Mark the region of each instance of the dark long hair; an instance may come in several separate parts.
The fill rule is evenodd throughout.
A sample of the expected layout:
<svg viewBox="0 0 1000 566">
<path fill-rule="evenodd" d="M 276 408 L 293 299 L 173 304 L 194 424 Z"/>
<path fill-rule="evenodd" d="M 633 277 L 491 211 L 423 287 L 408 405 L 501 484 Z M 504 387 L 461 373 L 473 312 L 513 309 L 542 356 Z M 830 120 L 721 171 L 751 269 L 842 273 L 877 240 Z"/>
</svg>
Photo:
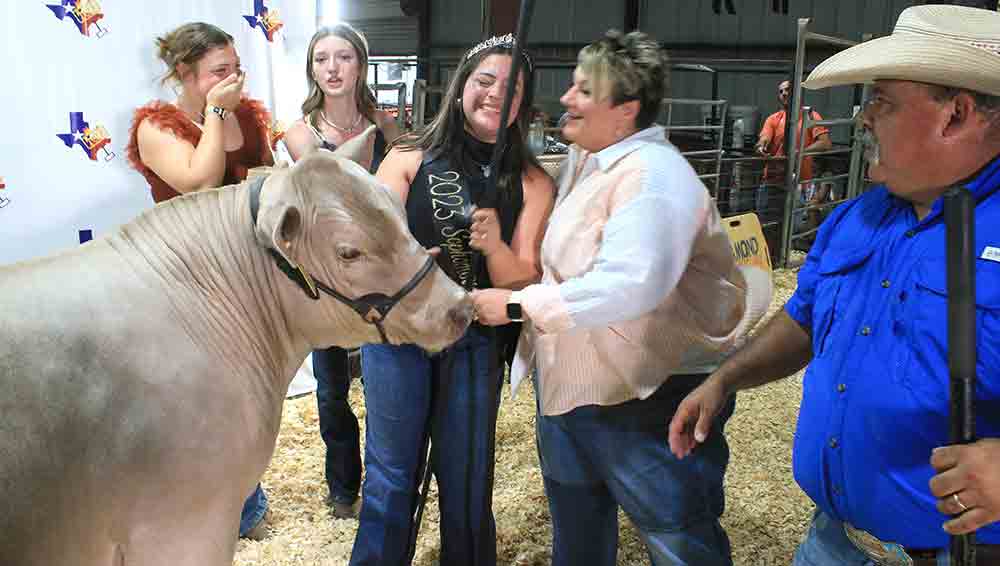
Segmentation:
<svg viewBox="0 0 1000 566">
<path fill-rule="evenodd" d="M 421 150 L 429 154 L 443 153 L 449 156 L 453 164 L 469 170 L 468 158 L 463 153 L 466 120 L 461 99 L 464 86 L 473 72 L 486 57 L 496 54 L 512 56 L 513 46 L 508 43 L 500 43 L 464 56 L 453 75 L 447 89 L 441 106 L 432 122 L 421 131 L 401 137 L 393 146 L 405 150 Z M 506 147 L 498 172 L 497 184 L 499 195 L 505 195 L 529 166 L 540 167 L 539 163 L 528 147 L 525 139 L 530 121 L 533 96 L 533 70 L 530 64 L 530 57 L 526 56 L 520 68 L 520 73 L 523 78 L 523 88 L 521 101 L 517 109 L 517 118 L 508 128 Z"/>
<path fill-rule="evenodd" d="M 309 92 L 301 107 L 303 115 L 315 128 L 319 128 L 318 118 L 319 112 L 322 108 L 325 96 L 313 77 L 313 57 L 316 44 L 321 40 L 330 36 L 335 36 L 345 40 L 352 45 L 355 51 L 359 68 L 355 90 L 355 99 L 358 110 L 365 118 L 374 124 L 376 107 L 375 97 L 367 83 L 367 77 L 369 56 L 367 43 L 363 36 L 353 27 L 345 23 L 339 23 L 332 26 L 321 28 L 315 32 L 309 43 L 307 51 L 306 73 Z"/>
</svg>

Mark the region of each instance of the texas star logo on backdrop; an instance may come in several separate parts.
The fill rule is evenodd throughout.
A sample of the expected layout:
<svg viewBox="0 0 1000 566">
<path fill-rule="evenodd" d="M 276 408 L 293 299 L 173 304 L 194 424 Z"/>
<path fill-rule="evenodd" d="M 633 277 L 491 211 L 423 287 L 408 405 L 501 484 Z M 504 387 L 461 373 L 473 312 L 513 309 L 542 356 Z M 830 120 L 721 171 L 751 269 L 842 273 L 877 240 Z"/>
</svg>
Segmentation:
<svg viewBox="0 0 1000 566">
<path fill-rule="evenodd" d="M 97 22 L 105 16 L 98 0 L 61 0 L 59 4 L 45 4 L 61 22 L 68 17 L 75 24 L 83 36 L 91 37 L 91 26 L 96 30 L 96 35 L 99 39 L 109 32 L 108 28 L 100 26 Z"/>
<path fill-rule="evenodd" d="M 4 208 L 10 204 L 11 200 L 5 197 L 2 192 L 0 192 L 0 209 Z M 6 188 L 6 185 L 3 177 L 0 175 L 0 191 L 2 191 Z"/>
<path fill-rule="evenodd" d="M 270 10 L 264 6 L 264 0 L 254 0 L 254 14 L 243 16 L 251 28 L 259 28 L 269 42 L 273 42 L 274 36 L 283 25 L 281 21 L 277 10 Z"/>
<path fill-rule="evenodd" d="M 104 161 L 111 161 L 116 155 L 106 147 L 110 144 L 111 139 L 107 129 L 100 125 L 91 126 L 88 122 L 84 121 L 82 112 L 69 112 L 69 118 L 70 126 L 69 133 L 56 135 L 69 149 L 78 144 L 90 159 L 96 161 L 99 150 L 104 152 Z"/>
</svg>

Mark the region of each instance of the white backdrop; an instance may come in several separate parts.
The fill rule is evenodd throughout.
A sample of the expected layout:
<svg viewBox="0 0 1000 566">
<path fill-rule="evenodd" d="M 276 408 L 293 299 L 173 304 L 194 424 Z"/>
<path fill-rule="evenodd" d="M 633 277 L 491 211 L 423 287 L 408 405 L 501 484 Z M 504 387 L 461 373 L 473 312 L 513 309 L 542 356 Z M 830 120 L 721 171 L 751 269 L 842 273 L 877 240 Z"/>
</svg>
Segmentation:
<svg viewBox="0 0 1000 566">
<path fill-rule="evenodd" d="M 219 26 L 232 35 L 248 76 L 248 95 L 263 100 L 278 120 L 286 125 L 297 118 L 305 93 L 304 52 L 317 23 L 317 2 L 301 0 L 27 0 L 5 1 L 0 42 L 0 153 L 0 265 L 55 252 L 80 243 L 80 231 L 90 230 L 96 238 L 153 205 L 147 183 L 129 166 L 124 152 L 134 109 L 152 99 L 175 100 L 174 91 L 158 84 L 166 68 L 155 56 L 154 38 L 188 21 L 205 21 Z M 81 113 L 91 132 L 96 149 L 93 160 L 71 129 L 71 113 Z M 277 15 L 282 25 L 269 41 L 261 27 L 252 27 L 243 16 L 253 17 L 263 9 Z M 89 15 L 97 20 L 80 25 L 77 14 Z"/>
</svg>

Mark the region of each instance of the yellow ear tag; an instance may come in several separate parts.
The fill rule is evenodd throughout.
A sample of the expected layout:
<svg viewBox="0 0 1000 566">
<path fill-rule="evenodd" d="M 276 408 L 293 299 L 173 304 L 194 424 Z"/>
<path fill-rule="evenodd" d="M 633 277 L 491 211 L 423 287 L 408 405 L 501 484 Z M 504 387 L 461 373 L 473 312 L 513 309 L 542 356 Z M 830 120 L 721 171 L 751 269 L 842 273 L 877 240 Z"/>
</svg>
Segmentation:
<svg viewBox="0 0 1000 566">
<path fill-rule="evenodd" d="M 319 295 L 318 290 L 313 280 L 309 274 L 296 265 L 295 268 L 298 270 L 302 277 L 309 287 L 313 296 L 318 297 Z"/>
<path fill-rule="evenodd" d="M 309 294 L 314 298 L 319 297 L 318 289 L 310 275 L 306 272 L 296 263 L 286 257 L 286 259 L 292 268 L 299 273 L 303 281 L 305 281 L 309 288 L 311 293 Z"/>
</svg>

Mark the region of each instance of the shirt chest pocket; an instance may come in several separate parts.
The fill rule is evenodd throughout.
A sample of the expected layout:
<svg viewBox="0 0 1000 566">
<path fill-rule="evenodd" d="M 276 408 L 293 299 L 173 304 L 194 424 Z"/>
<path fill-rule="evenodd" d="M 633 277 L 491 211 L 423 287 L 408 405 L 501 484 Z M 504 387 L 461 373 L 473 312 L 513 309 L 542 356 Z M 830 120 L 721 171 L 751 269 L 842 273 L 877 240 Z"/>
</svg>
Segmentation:
<svg viewBox="0 0 1000 566">
<path fill-rule="evenodd" d="M 949 395 L 948 375 L 948 312 L 947 273 L 945 260 L 939 258 L 925 260 L 915 269 L 913 303 L 909 312 L 911 338 L 909 345 L 912 356 L 904 381 L 912 391 L 921 391 L 939 399 L 947 399 Z M 1000 396 L 1000 342 L 1000 264 L 978 258 L 975 263 L 975 286 L 978 395 L 993 398 Z"/>
<path fill-rule="evenodd" d="M 850 294 L 845 292 L 846 280 L 850 274 L 862 268 L 868 261 L 874 251 L 870 248 L 857 250 L 840 250 L 828 249 L 820 260 L 818 271 L 820 276 L 816 286 L 813 310 L 813 330 L 812 335 L 814 356 L 819 357 L 824 355 L 830 346 L 830 337 L 838 319 L 842 316 Z"/>
</svg>

